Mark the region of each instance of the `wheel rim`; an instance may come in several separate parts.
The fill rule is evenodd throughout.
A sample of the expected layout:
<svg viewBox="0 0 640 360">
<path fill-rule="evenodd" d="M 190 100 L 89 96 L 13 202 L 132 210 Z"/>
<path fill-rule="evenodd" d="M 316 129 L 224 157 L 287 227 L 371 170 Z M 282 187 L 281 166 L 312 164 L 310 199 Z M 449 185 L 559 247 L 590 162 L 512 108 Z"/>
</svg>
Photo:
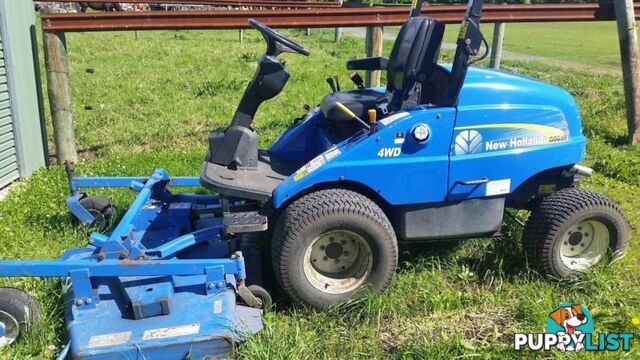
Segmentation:
<svg viewBox="0 0 640 360">
<path fill-rule="evenodd" d="M 611 238 L 611 234 L 609 228 L 601 221 L 591 219 L 583 221 L 574 226 L 563 236 L 560 248 L 560 253 L 563 264 L 572 270 L 583 271 L 600 262 L 607 254 Z"/>
<path fill-rule="evenodd" d="M 348 293 L 360 287 L 366 280 L 371 272 L 373 261 L 371 248 L 366 240 L 360 235 L 348 230 L 334 230 L 323 234 L 315 238 L 307 248 L 304 257 L 304 272 L 307 279 L 315 288 L 325 293 L 336 294 Z"/>
<path fill-rule="evenodd" d="M 19 333 L 19 324 L 17 320 L 11 315 L 5 312 L 0 310 L 0 347 L 8 346 L 15 342 L 18 337 Z"/>
<path fill-rule="evenodd" d="M 88 209 L 89 213 L 94 217 L 94 221 L 90 224 L 95 227 L 99 230 L 104 230 L 108 227 L 109 223 L 104 213 L 98 210 L 94 209 Z"/>
</svg>

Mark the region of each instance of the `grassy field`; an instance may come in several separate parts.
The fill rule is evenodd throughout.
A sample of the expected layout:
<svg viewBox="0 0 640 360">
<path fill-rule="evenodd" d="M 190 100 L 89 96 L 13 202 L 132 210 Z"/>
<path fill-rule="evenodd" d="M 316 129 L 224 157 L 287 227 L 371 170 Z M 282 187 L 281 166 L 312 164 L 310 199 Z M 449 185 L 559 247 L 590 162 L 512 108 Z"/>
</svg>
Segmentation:
<svg viewBox="0 0 640 360">
<path fill-rule="evenodd" d="M 249 359 L 379 358 L 524 357 L 537 358 L 555 357 L 557 353 L 511 352 L 514 332 L 543 332 L 548 313 L 560 303 L 574 301 L 587 307 L 594 316 L 597 332 L 640 332 L 629 320 L 640 315 L 639 249 L 634 231 L 628 256 L 611 267 L 590 272 L 583 280 L 570 284 L 546 280 L 528 269 L 520 243 L 521 229 L 514 221 L 506 221 L 501 238 L 474 239 L 452 247 L 417 246 L 403 247 L 397 276 L 388 292 L 323 312 L 313 312 L 278 298 L 278 310 L 265 316 L 265 330 L 240 347 L 236 356 Z M 237 32 L 144 32 L 136 42 L 132 33 L 92 34 L 69 34 L 68 39 L 77 136 L 84 160 L 77 172 L 88 175 L 146 175 L 156 166 L 163 166 L 173 175 L 199 174 L 209 130 L 227 123 L 263 49 L 262 39 L 254 32 L 246 32 L 244 45 L 237 42 Z M 586 163 L 598 172 L 585 186 L 603 192 L 620 203 L 634 229 L 640 224 L 640 154 L 637 147 L 622 145 L 625 133 L 623 88 L 619 76 L 570 72 L 539 64 L 506 62 L 504 68 L 567 87 L 579 102 L 589 143 Z M 74 227 L 64 205 L 67 189 L 64 172 L 59 166 L 37 172 L 32 178 L 16 186 L 6 200 L 0 203 L 0 258 L 48 259 L 57 257 L 66 248 L 83 246 L 91 229 Z M 303 103 L 314 105 L 329 91 L 323 78 L 338 73 L 347 88 L 346 59 L 363 55 L 362 39 L 346 38 L 336 45 L 329 40 L 332 35 L 305 37 L 299 32 L 288 32 L 312 50 L 312 57 L 285 55 L 292 77 L 283 94 L 261 107 L 256 119 L 261 145 L 266 146 L 302 112 Z M 1 280 L 0 284 L 21 287 L 37 297 L 43 306 L 44 326 L 28 336 L 22 344 L 0 352 L 1 359 L 50 359 L 66 344 L 60 284 L 36 279 Z M 95 191 L 110 196 L 118 207 L 124 209 L 133 197 L 131 191 Z M 636 342 L 629 357 L 640 356 Z M 603 357 L 619 358 L 613 353 Z"/>
<path fill-rule="evenodd" d="M 525 55 L 538 56 L 587 65 L 594 65 L 609 70 L 620 71 L 620 57 L 617 31 L 615 22 L 608 21 L 606 22 L 573 22 L 551 23 L 509 23 L 505 25 L 505 34 L 503 46 L 504 51 Z M 458 33 L 459 25 L 447 25 L 445 36 L 445 42 L 455 43 Z M 493 37 L 494 24 L 481 24 L 481 29 L 487 41 L 491 44 Z M 389 27 L 386 31 L 397 32 L 398 27 Z"/>
</svg>

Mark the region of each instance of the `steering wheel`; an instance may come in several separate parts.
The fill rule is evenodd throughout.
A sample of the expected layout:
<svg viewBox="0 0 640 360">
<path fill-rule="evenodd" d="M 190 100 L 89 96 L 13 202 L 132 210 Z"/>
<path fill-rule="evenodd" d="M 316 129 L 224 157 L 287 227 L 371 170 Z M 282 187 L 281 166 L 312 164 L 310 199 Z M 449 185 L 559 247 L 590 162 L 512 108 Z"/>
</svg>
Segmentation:
<svg viewBox="0 0 640 360">
<path fill-rule="evenodd" d="M 258 21 L 249 18 L 249 23 L 252 27 L 261 32 L 267 44 L 267 50 L 266 54 L 270 56 L 276 56 L 281 53 L 285 52 L 296 53 L 306 56 L 310 55 L 309 50 L 302 46 Z"/>
</svg>

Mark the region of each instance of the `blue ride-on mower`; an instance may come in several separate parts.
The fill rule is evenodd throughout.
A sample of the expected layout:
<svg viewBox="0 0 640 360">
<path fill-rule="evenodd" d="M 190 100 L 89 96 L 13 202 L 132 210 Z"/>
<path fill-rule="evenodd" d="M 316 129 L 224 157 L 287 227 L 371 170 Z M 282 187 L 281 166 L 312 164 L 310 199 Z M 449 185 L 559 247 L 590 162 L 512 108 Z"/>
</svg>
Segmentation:
<svg viewBox="0 0 640 360">
<path fill-rule="evenodd" d="M 578 164 L 586 156 L 579 111 L 573 98 L 565 90 L 508 72 L 469 67 L 486 56 L 489 47 L 478 29 L 483 0 L 470 0 L 451 67 L 437 65 L 445 26 L 437 20 L 419 16 L 422 1 L 415 1 L 408 21 L 401 27 L 389 58 L 375 57 L 347 61 L 349 71 L 386 71 L 386 88 L 365 88 L 358 73 L 351 75 L 355 89 L 341 92 L 337 82 L 329 81 L 333 91 L 315 108 L 296 121 L 266 150 L 260 149 L 252 121 L 261 103 L 280 94 L 290 75 L 279 55 L 286 52 L 309 56 L 307 49 L 255 20 L 249 23 L 263 35 L 267 48 L 228 128 L 211 131 L 200 177 L 170 177 L 163 169 L 156 169 L 149 178 L 75 177 L 71 163 L 67 166 L 72 194 L 66 203 L 79 223 L 99 225 L 114 217 L 110 201 L 80 192 L 82 188 L 129 187 L 139 195 L 112 230 L 91 234 L 88 247 L 66 251 L 57 261 L 0 261 L 0 276 L 60 277 L 69 281 L 65 315 L 72 358 L 95 359 L 127 358 L 170 359 L 225 356 L 234 344 L 262 328 L 261 311 L 271 306 L 270 294 L 261 287 L 273 278 L 292 300 L 320 309 L 343 302 L 365 291 L 383 291 L 389 286 L 397 266 L 398 244 L 498 235 L 506 208 L 530 210 L 522 241 L 529 263 L 542 274 L 557 278 L 572 278 L 622 255 L 628 243 L 628 226 L 619 207 L 605 196 L 579 187 L 580 181 L 593 171 Z M 33 298 L 15 289 L 0 289 L 0 345 L 11 345 L 29 325 L 40 317 Z M 205 187 L 213 195 L 172 194 L 168 187 Z"/>
</svg>

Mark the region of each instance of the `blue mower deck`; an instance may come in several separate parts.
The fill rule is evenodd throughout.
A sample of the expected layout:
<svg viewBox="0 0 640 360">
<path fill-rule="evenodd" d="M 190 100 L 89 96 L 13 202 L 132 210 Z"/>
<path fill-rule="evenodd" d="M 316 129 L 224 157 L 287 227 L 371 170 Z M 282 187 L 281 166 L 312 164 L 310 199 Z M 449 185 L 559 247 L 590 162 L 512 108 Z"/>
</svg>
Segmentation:
<svg viewBox="0 0 640 360">
<path fill-rule="evenodd" d="M 106 286 L 99 286 L 101 302 L 94 310 L 79 311 L 72 298 L 68 299 L 66 308 L 67 316 L 66 320 L 73 358 L 98 359 L 129 358 L 134 359 L 178 359 L 189 358 L 200 359 L 207 356 L 222 357 L 229 353 L 235 348 L 234 344 L 262 329 L 261 310 L 236 305 L 236 298 L 233 290 L 227 290 L 211 295 L 195 293 L 189 291 L 166 294 L 170 313 L 162 316 L 155 316 L 138 320 L 134 320 L 132 309 L 121 308 L 122 300 L 116 300 L 121 294 L 113 295 Z M 141 295 L 154 293 L 162 284 L 170 285 L 166 289 L 172 289 L 171 280 L 180 280 L 172 276 L 167 283 L 159 282 L 153 278 L 139 279 Z M 177 284 L 176 291 L 189 284 Z M 195 279 L 183 278 L 182 283 Z M 196 279 L 195 283 L 201 283 L 202 279 Z M 148 286 L 143 283 L 153 281 Z"/>
<path fill-rule="evenodd" d="M 236 343 L 262 329 L 261 309 L 237 305 L 237 294 L 248 304 L 244 282 L 246 274 L 242 252 L 231 251 L 232 244 L 223 239 L 225 230 L 224 218 L 215 216 L 222 206 L 217 196 L 182 194 L 172 194 L 167 190 L 172 180 L 164 170 L 156 169 L 150 178 L 84 178 L 79 185 L 107 187 L 129 187 L 139 194 L 112 232 L 107 234 L 91 233 L 88 247 L 68 250 L 58 260 L 30 261 L 0 261 L 0 275 L 13 277 L 28 276 L 68 278 L 71 285 L 67 293 L 66 320 L 70 343 L 69 348 L 72 358 L 95 359 L 133 358 L 138 359 L 201 359 L 210 356 L 224 356 L 233 350 Z M 78 203 L 84 195 L 77 191 L 77 184 L 71 183 L 75 193 L 67 202 L 72 213 L 87 225 L 96 219 Z M 193 179 L 177 179 L 177 185 L 188 186 L 193 184 Z"/>
</svg>

